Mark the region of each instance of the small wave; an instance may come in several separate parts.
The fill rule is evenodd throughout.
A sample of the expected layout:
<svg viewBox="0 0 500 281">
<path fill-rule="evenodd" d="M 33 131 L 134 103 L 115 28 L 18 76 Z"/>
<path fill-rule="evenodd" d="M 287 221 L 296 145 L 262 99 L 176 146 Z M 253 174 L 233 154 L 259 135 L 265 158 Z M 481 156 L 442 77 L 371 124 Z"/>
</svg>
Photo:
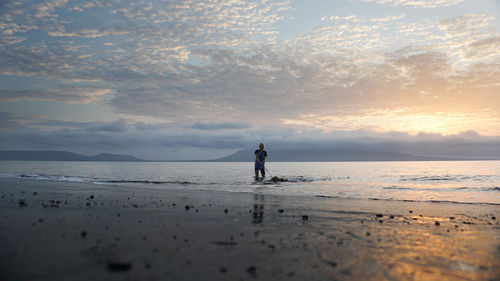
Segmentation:
<svg viewBox="0 0 500 281">
<path fill-rule="evenodd" d="M 382 189 L 387 190 L 399 190 L 420 191 L 463 191 L 467 190 L 476 191 L 500 191 L 500 187 L 465 187 L 467 186 L 461 187 L 446 187 L 440 188 L 430 187 L 428 188 L 410 187 L 392 186 L 388 186 L 386 187 L 382 187 Z"/>
<path fill-rule="evenodd" d="M 421 203 L 443 203 L 454 204 L 475 205 L 487 205 L 500 206 L 500 204 L 498 203 L 484 202 L 465 202 L 446 200 L 427 200 L 405 199 L 383 198 L 368 197 L 370 198 L 365 198 L 372 201 L 392 201 L 396 202 Z M 320 198 L 337 199 L 361 199 L 356 197 L 352 197 L 334 196 L 317 194 L 313 196 Z"/>
<path fill-rule="evenodd" d="M 412 176 L 402 175 L 400 179 L 400 181 L 404 181 L 402 182 L 408 181 L 412 182 L 414 181 L 418 182 L 419 181 L 482 181 L 490 179 L 492 177 L 489 175 L 441 175 L 419 176 Z"/>
<path fill-rule="evenodd" d="M 315 197 L 322 198 L 335 198 L 340 199 L 344 197 L 329 195 L 314 195 Z"/>
<path fill-rule="evenodd" d="M 446 200 L 421 200 L 405 199 L 401 199 L 373 198 L 367 198 L 370 200 L 379 201 L 377 200 L 386 201 L 407 202 L 414 202 L 419 203 L 417 202 L 428 203 L 443 203 L 454 204 L 473 205 L 487 205 L 500 206 L 500 204 L 498 203 L 484 202 L 465 202 Z"/>
<path fill-rule="evenodd" d="M 124 184 L 128 184 L 126 183 L 135 184 L 179 184 L 184 185 L 195 184 L 197 183 L 186 181 L 161 181 L 141 180 L 106 180 L 104 181 L 98 181 L 101 183 L 105 183 Z"/>
<path fill-rule="evenodd" d="M 233 181 L 225 182 L 227 181 L 213 182 L 195 182 L 182 179 L 178 180 L 156 180 L 140 179 L 136 180 L 132 179 L 115 179 L 93 178 L 71 176 L 59 175 L 31 174 L 16 174 L 0 173 L 0 177 L 15 178 L 21 179 L 54 181 L 75 182 L 88 183 L 102 185 L 124 185 L 128 184 L 139 185 L 174 185 L 195 186 L 193 185 L 202 186 L 200 185 L 211 186 L 216 185 L 223 186 L 227 185 L 231 186 L 236 185 L 249 184 L 249 182 L 243 181 Z M 267 178 L 263 181 L 255 182 L 257 184 L 267 185 L 295 183 L 308 183 L 316 181 L 330 181 L 332 178 L 317 178 L 301 176 L 291 176 L 289 177 L 280 177 L 280 181 L 272 181 L 271 178 Z"/>
<path fill-rule="evenodd" d="M 80 177 L 66 176 L 46 175 L 38 174 L 0 174 L 0 177 L 17 178 L 24 179 L 45 180 L 59 181 L 78 182 L 92 182 L 92 180 L 90 179 L 82 178 Z"/>
<path fill-rule="evenodd" d="M 142 180 L 107 180 L 103 179 L 89 178 L 69 176 L 50 175 L 36 174 L 0 174 L 0 177 L 24 179 L 41 180 L 54 181 L 77 182 L 99 184 L 149 184 L 154 185 L 169 184 L 192 185 L 197 183 L 192 182 L 179 180 L 180 181 L 164 181 Z"/>
<path fill-rule="evenodd" d="M 278 182 L 282 182 L 299 183 L 306 183 L 318 181 L 330 181 L 333 179 L 329 177 L 317 178 L 301 176 L 282 176 L 284 177 L 279 177 L 279 178 Z"/>
<path fill-rule="evenodd" d="M 388 186 L 390 187 L 384 187 L 381 189 L 394 190 L 413 190 L 412 188 L 406 187 L 392 186 Z"/>
<path fill-rule="evenodd" d="M 404 177 L 399 180 L 402 181 L 453 181 L 458 179 L 458 177 L 450 176 L 424 176 L 410 177 L 406 177 L 402 176 Z"/>
<path fill-rule="evenodd" d="M 284 183 L 307 183 L 319 181 L 330 181 L 333 179 L 329 177 L 317 178 L 316 178 L 301 176 L 281 176 L 283 177 L 278 177 L 275 181 L 273 176 L 273 178 L 266 178 L 263 180 L 255 181 L 254 185 L 255 184 L 270 185 Z"/>
<path fill-rule="evenodd" d="M 296 182 L 294 183 L 303 182 L 311 182 L 316 181 L 313 178 L 301 176 L 298 176 L 294 177 L 287 177 L 289 178 L 283 177 L 282 179 L 283 181 L 288 182 Z"/>
<path fill-rule="evenodd" d="M 489 205 L 500 206 L 500 204 L 498 203 L 479 202 L 463 202 L 447 200 L 428 200 L 422 202 L 437 203 L 447 203 L 456 204 L 473 205 Z"/>
</svg>

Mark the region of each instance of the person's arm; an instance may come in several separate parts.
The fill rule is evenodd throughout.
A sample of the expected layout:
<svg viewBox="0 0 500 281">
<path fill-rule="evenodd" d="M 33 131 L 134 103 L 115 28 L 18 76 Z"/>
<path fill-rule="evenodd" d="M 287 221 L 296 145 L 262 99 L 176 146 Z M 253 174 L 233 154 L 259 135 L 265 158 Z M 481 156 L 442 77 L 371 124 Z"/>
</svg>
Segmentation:
<svg viewBox="0 0 500 281">
<path fill-rule="evenodd" d="M 260 163 L 260 161 L 258 157 L 258 151 L 255 151 L 255 154 L 257 163 L 261 164 Z"/>
</svg>

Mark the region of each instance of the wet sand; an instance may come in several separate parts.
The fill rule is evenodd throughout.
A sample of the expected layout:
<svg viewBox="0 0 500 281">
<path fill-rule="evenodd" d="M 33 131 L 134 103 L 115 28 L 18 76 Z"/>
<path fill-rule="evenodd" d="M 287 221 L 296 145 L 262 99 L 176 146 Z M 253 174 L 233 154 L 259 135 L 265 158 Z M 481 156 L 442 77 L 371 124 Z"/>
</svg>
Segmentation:
<svg viewBox="0 0 500 281">
<path fill-rule="evenodd" d="M 296 197 L 183 190 L 172 190 L 78 183 L 24 180 L 0 178 L 0 280 L 352 280 L 500 280 L 500 205 L 483 205 L 362 200 L 315 197 Z"/>
</svg>

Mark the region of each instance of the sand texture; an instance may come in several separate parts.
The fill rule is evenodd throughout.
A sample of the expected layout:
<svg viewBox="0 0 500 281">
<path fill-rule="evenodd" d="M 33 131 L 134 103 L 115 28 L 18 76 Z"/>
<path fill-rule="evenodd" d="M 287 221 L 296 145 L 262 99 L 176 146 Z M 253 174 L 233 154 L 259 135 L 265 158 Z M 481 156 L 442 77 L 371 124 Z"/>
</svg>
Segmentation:
<svg viewBox="0 0 500 281">
<path fill-rule="evenodd" d="M 500 280 L 500 226 L 498 217 L 500 206 L 492 205 L 406 202 L 309 197 L 272 196 L 257 194 L 128 187 L 115 185 L 96 185 L 81 183 L 24 180 L 0 178 L 0 280 L 462 280 Z"/>
</svg>

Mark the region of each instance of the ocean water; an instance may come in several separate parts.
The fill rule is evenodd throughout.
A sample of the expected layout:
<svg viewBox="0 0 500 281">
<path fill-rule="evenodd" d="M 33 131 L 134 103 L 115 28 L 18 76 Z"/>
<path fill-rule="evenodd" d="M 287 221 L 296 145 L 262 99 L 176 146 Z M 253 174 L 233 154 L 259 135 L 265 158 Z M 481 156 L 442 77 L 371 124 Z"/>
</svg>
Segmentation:
<svg viewBox="0 0 500 281">
<path fill-rule="evenodd" d="M 18 161 L 0 161 L 0 177 L 27 179 L 28 180 L 82 182 L 99 185 L 103 188 L 119 188 L 124 185 L 145 188 L 187 189 L 268 194 L 368 199 L 446 202 L 474 204 L 491 204 L 500 205 L 500 161 L 374 162 L 270 162 L 265 165 L 270 172 L 264 180 L 258 182 L 254 178 L 253 163 L 246 162 L 71 162 Z M 271 176 L 277 176 L 286 181 L 277 183 L 270 181 Z"/>
</svg>

